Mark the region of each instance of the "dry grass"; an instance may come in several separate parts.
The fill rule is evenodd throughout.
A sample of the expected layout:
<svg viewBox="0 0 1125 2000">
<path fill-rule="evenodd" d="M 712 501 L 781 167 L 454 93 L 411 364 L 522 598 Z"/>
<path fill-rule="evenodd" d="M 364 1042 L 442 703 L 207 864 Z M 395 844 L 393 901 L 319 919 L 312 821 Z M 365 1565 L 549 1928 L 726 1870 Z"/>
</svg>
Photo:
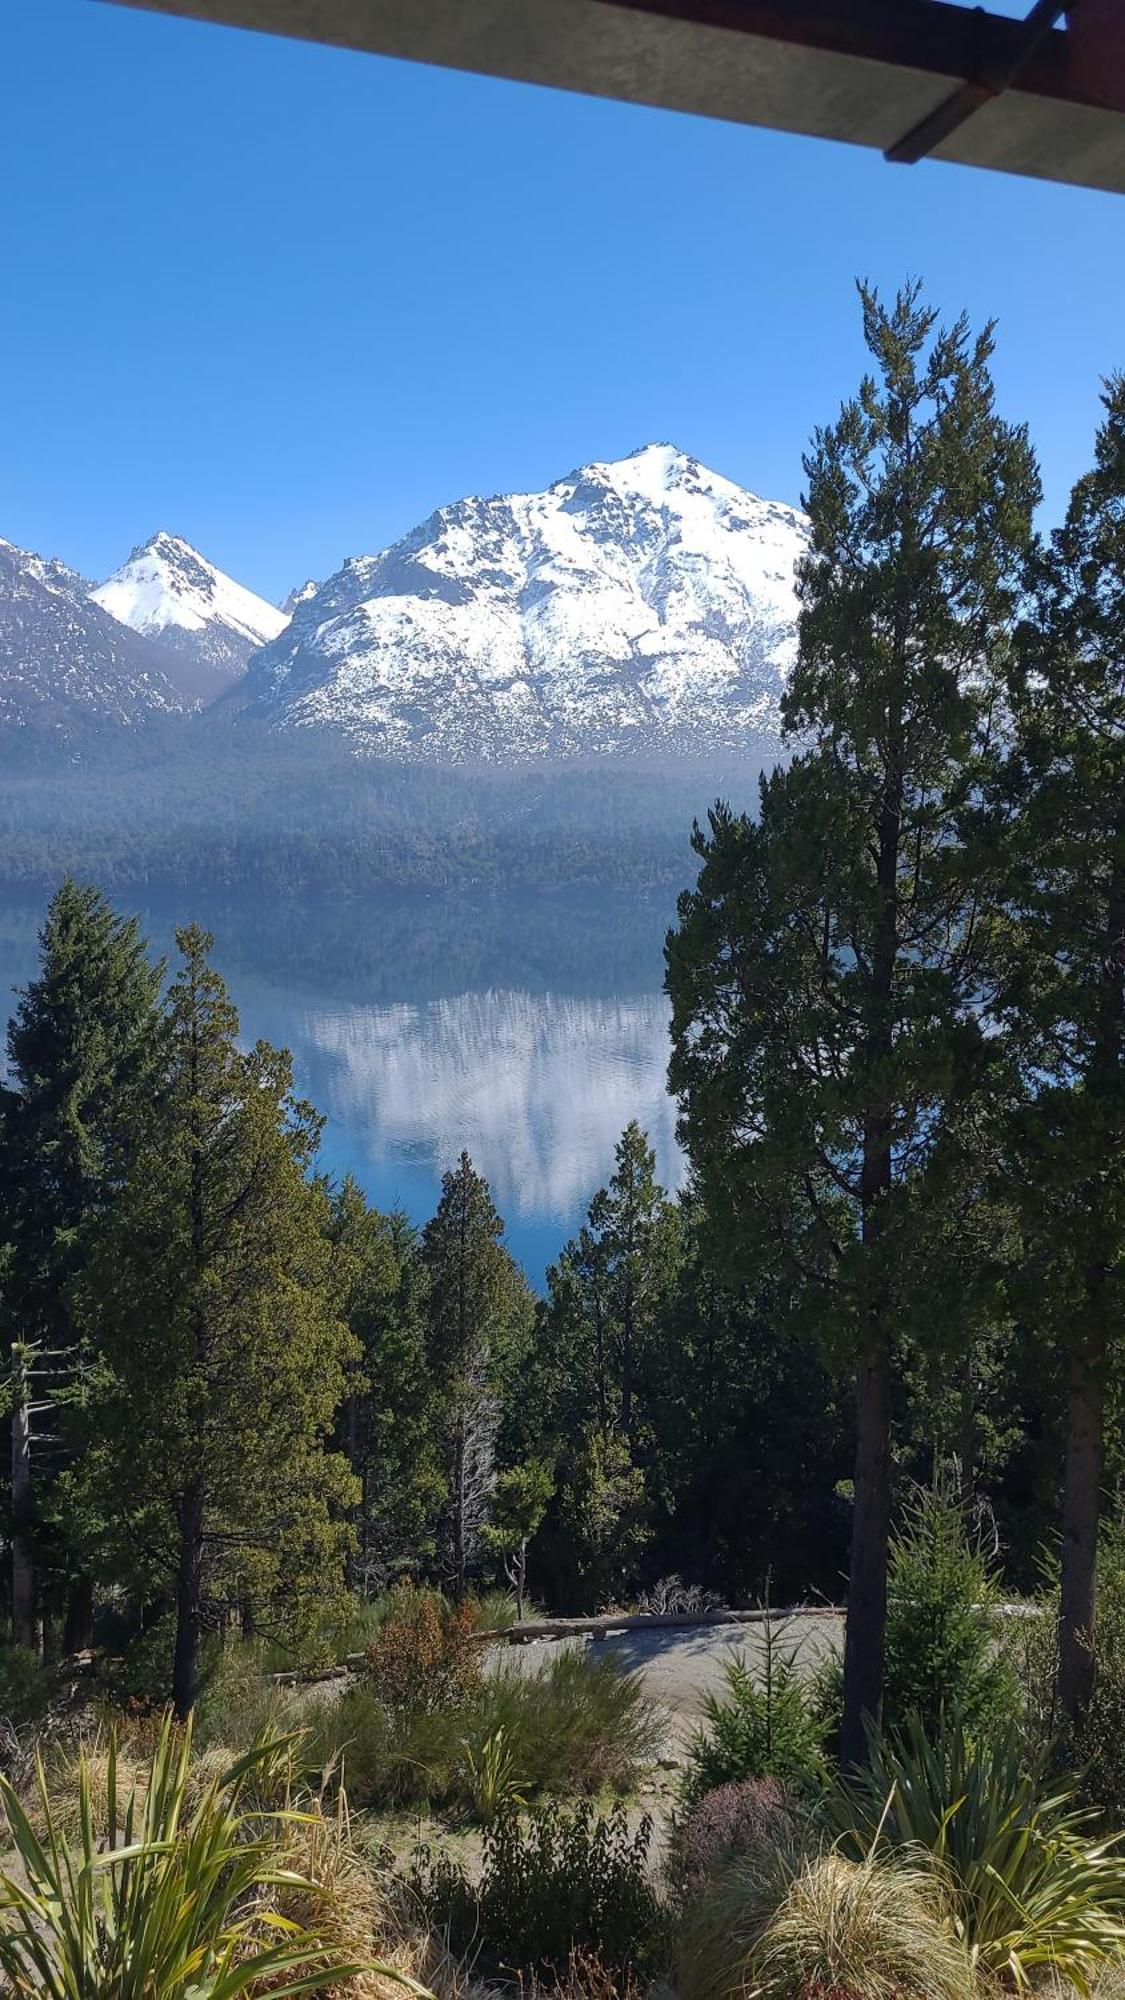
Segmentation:
<svg viewBox="0 0 1125 2000">
<path fill-rule="evenodd" d="M 681 1954 L 679 1989 L 683 2000 L 873 2000 L 972 2000 L 976 1989 L 969 1955 L 956 1935 L 931 1871 L 869 1859 L 855 1861 L 832 1849 L 799 1863 L 774 1854 L 733 1863 L 688 1919 Z"/>
<path fill-rule="evenodd" d="M 330 1801 L 323 1795 L 289 1804 L 297 1816 L 288 1828 L 286 1865 L 316 1886 L 316 1893 L 284 1891 L 273 1900 L 281 1913 L 305 1928 L 314 1929 L 333 1955 L 354 1963 L 377 1959 L 433 1994 L 436 2000 L 489 2000 L 489 1989 L 476 1984 L 438 1938 L 421 1926 L 408 1905 L 402 1885 L 373 1866 L 356 1845 L 346 1795 L 339 1789 Z M 380 1973 L 362 1973 L 331 1989 L 333 2000 L 402 2000 L 404 1987 Z"/>
</svg>

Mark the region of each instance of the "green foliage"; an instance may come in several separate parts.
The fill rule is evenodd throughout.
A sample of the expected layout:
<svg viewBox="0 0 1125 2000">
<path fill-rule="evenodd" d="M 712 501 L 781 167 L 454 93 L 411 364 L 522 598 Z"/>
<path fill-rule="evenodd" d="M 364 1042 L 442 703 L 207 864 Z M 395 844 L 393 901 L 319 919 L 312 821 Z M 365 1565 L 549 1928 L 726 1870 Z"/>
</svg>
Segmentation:
<svg viewBox="0 0 1125 2000">
<path fill-rule="evenodd" d="M 889 1495 L 892 1346 L 905 1336 L 939 1346 L 952 1340 L 960 1311 L 933 1316 L 930 1267 L 947 1264 L 950 1218 L 976 1197 L 981 1134 L 999 1052 L 980 1014 L 988 909 L 1003 889 L 968 839 L 974 803 L 994 756 L 994 722 L 1040 486 L 1025 432 L 998 418 L 990 376 L 991 328 L 973 339 L 963 318 L 944 331 L 911 284 L 889 305 L 861 286 L 864 332 L 873 368 L 833 426 L 817 430 L 806 463 L 811 540 L 799 572 L 799 654 L 782 703 L 785 730 L 797 755 L 763 782 L 756 821 L 718 805 L 695 842 L 702 866 L 667 944 L 673 1044 L 670 1077 L 699 1194 L 743 1279 L 780 1263 L 790 1324 L 854 1374 L 860 1391 L 843 1727 L 849 1756 L 861 1754 L 861 1715 L 879 1706 Z M 965 1311 L 978 1312 L 976 1276 L 968 1267 Z"/>
<path fill-rule="evenodd" d="M 352 1470 L 361 1482 L 360 1500 L 353 1513 L 357 1545 L 352 1558 L 353 1577 L 365 1589 L 425 1570 L 434 1557 L 436 1521 L 445 1490 L 436 1424 L 435 1395 L 427 1361 L 424 1289 L 418 1264 L 415 1232 L 402 1214 L 383 1216 L 369 1206 L 355 1181 L 349 1175 L 332 1198 L 329 1229 L 340 1309 L 360 1349 L 341 1418 L 340 1433 Z"/>
<path fill-rule="evenodd" d="M 695 1735 L 689 1747 L 684 1794 L 693 1801 L 711 1789 L 750 1778 L 775 1778 L 794 1795 L 814 1793 L 825 1783 L 824 1730 L 812 1708 L 795 1663 L 795 1652 L 785 1647 L 785 1628 L 768 1619 L 764 1626 L 760 1660 L 752 1660 L 748 1654 L 734 1654 L 724 1666 L 725 1696 L 707 1693 L 703 1705 L 706 1726 Z"/>
<path fill-rule="evenodd" d="M 841 1781 L 830 1804 L 831 1815 L 857 1854 L 928 1852 L 952 1895 L 958 1926 L 982 1975 L 1022 1990 L 1047 1969 L 1073 1981 L 1081 1989 L 1100 1966 L 1117 1962 L 1125 1951 L 1125 1860 L 1120 1841 L 1096 1838 L 1090 1815 L 1079 1810 L 1072 1780 L 1052 1786 L 1026 1764 L 1018 1727 L 974 1737 L 951 1717 L 940 1737 L 932 1741 L 915 1717 L 895 1736 L 870 1735 L 868 1766 L 851 1781 Z"/>
<path fill-rule="evenodd" d="M 193 1740 L 200 1749 L 214 1744 L 238 1748 L 268 1736 L 275 1736 L 281 1731 L 284 1698 L 263 1667 L 263 1648 L 260 1642 L 233 1639 L 205 1650 L 201 1692 L 193 1720 Z"/>
<path fill-rule="evenodd" d="M 387 1708 L 365 1684 L 345 1692 L 338 1700 L 311 1702 L 302 1713 L 310 1728 L 307 1752 L 312 1768 L 325 1772 L 341 1768 L 349 1794 L 356 1806 L 379 1808 L 427 1804 L 474 1811 L 480 1763 L 488 1743 L 500 1737 L 521 1793 L 563 1795 L 630 1788 L 656 1741 L 655 1723 L 636 1677 L 625 1675 L 611 1658 L 590 1663 L 584 1655 L 560 1653 L 536 1674 L 510 1668 L 488 1674 L 469 1698 L 439 1707 Z"/>
<path fill-rule="evenodd" d="M 795 1339 L 775 1258 L 766 1259 L 748 1279 L 731 1281 L 727 1232 L 715 1230 L 697 1198 L 688 1196 L 681 1224 L 681 1254 L 656 1334 L 643 1414 L 652 1438 L 645 1459 L 655 1550 L 652 1561 L 718 1591 L 729 1604 L 753 1601 L 771 1576 L 783 1602 L 836 1595 L 846 1565 L 848 1512 L 834 1489 L 850 1470 L 850 1400 L 811 1341 Z"/>
<path fill-rule="evenodd" d="M 341 1516 L 355 1494 L 345 1463 L 327 1447 L 355 1348 L 335 1306 L 323 1189 L 308 1177 L 321 1127 L 312 1110 L 293 1098 L 291 1059 L 261 1042 L 246 1054 L 238 1047 L 238 1015 L 208 960 L 210 938 L 190 928 L 178 934 L 184 964 L 166 999 L 159 1079 L 131 1134 L 129 1171 L 119 1195 L 102 1218 L 83 1277 L 83 1302 L 103 1359 L 90 1387 L 90 1448 L 73 1484 L 77 1500 L 96 1525 L 99 1557 L 144 1601 L 176 1579 L 175 1700 L 184 1714 L 196 1698 L 205 1603 L 237 1607 L 242 1614 L 299 1627 L 307 1607 L 342 1591 L 347 1532 Z"/>
<path fill-rule="evenodd" d="M 906 1499 L 890 1550 L 883 1717 L 894 1728 L 915 1713 L 928 1733 L 936 1733 L 944 1711 L 955 1712 L 969 1732 L 986 1730 L 1010 1714 L 1015 1690 L 1006 1659 L 997 1644 L 997 1586 L 993 1563 L 950 1477 L 942 1474 L 929 1488 L 914 1487 Z"/>
<path fill-rule="evenodd" d="M 51 1683 L 36 1652 L 30 1648 L 14 1645 L 0 1646 L 0 1719 L 18 1728 L 36 1719 L 48 1704 Z"/>
<path fill-rule="evenodd" d="M 1105 1814 L 1108 1824 L 1115 1829 L 1125 1824 L 1125 1521 L 1119 1516 L 1103 1525 L 1099 1546 L 1097 1580 L 1097 1620 L 1094 1644 L 1095 1675 L 1092 1696 L 1067 1744 L 1071 1761 L 1080 1774 L 1083 1797 Z M 1053 1633 L 1050 1620 L 1043 1620 L 1048 1632 Z"/>
<path fill-rule="evenodd" d="M 938 1880 L 918 1864 L 868 1855 L 855 1860 L 834 1849 L 804 1857 L 784 1848 L 760 1851 L 730 1867 L 689 1915 L 681 1946 L 677 1989 L 685 2000 L 805 2000 L 976 2000 L 978 1989 L 970 1957 L 948 1918 Z"/>
<path fill-rule="evenodd" d="M 570 1608 L 596 1612 L 620 1602 L 634 1583 L 642 1555 L 651 1537 L 643 1468 L 634 1462 L 627 1440 L 618 1431 L 585 1426 L 561 1450 L 557 1500 L 544 1541 L 543 1562 L 554 1583 L 553 1599 Z"/>
<path fill-rule="evenodd" d="M 502 1242 L 503 1226 L 486 1183 L 464 1152 L 455 1170 L 445 1173 L 437 1211 L 422 1233 L 419 1262 L 424 1276 L 428 1367 L 434 1387 L 445 1493 L 439 1556 L 442 1576 L 459 1598 L 465 1595 L 469 1570 L 478 1561 L 495 1475 L 494 1456 L 502 1387 L 518 1363 L 530 1331 L 532 1301 L 522 1276 Z"/>
<path fill-rule="evenodd" d="M 263 1741 L 207 1787 L 199 1801 L 189 1807 L 190 1731 L 178 1736 L 166 1719 L 144 1781 L 127 1795 L 118 1793 L 116 1746 L 110 1741 L 103 1798 L 96 1796 L 90 1766 L 82 1764 L 79 1783 L 79 1835 L 73 1846 L 54 1826 L 43 1764 L 37 1771 L 38 1804 L 46 1837 L 39 1836 L 10 1783 L 0 1777 L 0 1800 L 20 1869 L 0 1876 L 0 1962 L 7 1992 L 33 2000 L 122 2000 L 143 1993 L 147 2000 L 230 2000 L 266 1990 L 277 1996 L 324 1991 L 364 1967 L 335 1960 L 315 1932 L 277 1919 L 268 1900 L 287 1888 L 315 1895 L 315 1886 L 283 1867 L 282 1820 L 263 1819 L 251 1796 L 287 1758 L 285 1742 Z M 99 1827 L 108 1829 L 108 1846 L 103 1848 Z"/>
<path fill-rule="evenodd" d="M 1081 1800 L 1104 1816 L 1104 1823 L 1113 1832 L 1125 1824 L 1125 1522 L 1118 1513 L 1101 1525 L 1097 1570 L 1097 1622 L 1093 1653 L 1094 1678 L 1091 1698 L 1077 1723 L 1068 1723 L 1059 1706 L 1057 1692 L 1059 1598 L 1057 1572 L 1024 1616 L 1006 1622 L 1003 1648 L 1012 1680 L 1018 1691 L 1018 1707 L 1029 1758 L 1043 1764 L 1061 1764 L 1074 1773 Z"/>
<path fill-rule="evenodd" d="M 502 1562 L 505 1574 L 515 1594 L 517 1623 L 524 1617 L 528 1543 L 539 1529 L 554 1489 L 554 1467 L 540 1459 L 533 1459 L 510 1468 L 497 1479 L 490 1502 L 491 1519 L 481 1531 L 484 1546 Z"/>
<path fill-rule="evenodd" d="M 81 1580 L 80 1537 L 63 1504 L 58 1477 L 84 1442 L 80 1387 L 97 1335 L 76 1310 L 75 1284 L 90 1250 L 92 1234 L 126 1174 L 129 1122 L 152 1085 L 157 1063 L 159 991 L 164 968 L 150 964 L 137 921 L 118 916 L 96 889 L 66 879 L 51 898 L 39 937 L 40 964 L 7 1029 L 8 1083 L 0 1086 L 0 1338 L 7 1353 L 15 1341 L 37 1354 L 31 1385 L 41 1408 L 36 1424 L 39 1449 L 31 1453 L 31 1489 L 21 1506 L 23 1535 L 39 1573 L 28 1604 L 13 1606 L 21 1642 L 32 1642 L 36 1585 L 42 1608 L 49 1608 Z M 67 1646 L 85 1646 L 90 1637 L 85 1618 L 66 1633 Z"/>
<path fill-rule="evenodd" d="M 415 1858 L 412 1881 L 432 1922 L 448 1930 L 456 1950 L 478 1947 L 486 1970 L 548 1974 L 565 1970 L 575 1951 L 594 1953 L 602 1966 L 624 1977 L 658 1964 L 666 1933 L 664 1913 L 646 1870 L 652 1823 L 646 1818 L 632 1831 L 623 1806 L 602 1815 L 584 1804 L 572 1812 L 549 1805 L 525 1823 L 513 1813 L 503 1814 L 485 1834 L 479 1879 L 471 1879 L 465 1866 L 443 1853 L 422 1849 Z"/>
<path fill-rule="evenodd" d="M 477 1753 L 469 1743 L 464 1745 L 467 1787 L 474 1816 L 484 1825 L 492 1824 L 499 1816 L 524 1806 L 526 1802 L 519 1790 L 521 1781 L 517 1772 L 514 1755 L 501 1723 L 482 1743 Z"/>
<path fill-rule="evenodd" d="M 1011 1184 L 1026 1242 L 1017 1298 L 1038 1333 L 1038 1367 L 1057 1367 L 1066 1384 L 1066 1456 L 1061 1547 L 1059 1693 L 1062 1709 L 1075 1720 L 1091 1698 L 1098 1528 L 1107 1391 L 1120 1364 L 1119 1332 L 1125 1295 L 1125 677 L 1125 376 L 1107 382 L 1094 466 L 1075 486 L 1066 517 L 1036 564 L 1034 614 L 1025 621 L 1013 687 L 1017 740 L 1006 771 L 1002 811 L 1007 827 L 1011 914 L 998 1008 L 1020 1067 L 1025 1092 L 1010 1123 Z"/>
</svg>

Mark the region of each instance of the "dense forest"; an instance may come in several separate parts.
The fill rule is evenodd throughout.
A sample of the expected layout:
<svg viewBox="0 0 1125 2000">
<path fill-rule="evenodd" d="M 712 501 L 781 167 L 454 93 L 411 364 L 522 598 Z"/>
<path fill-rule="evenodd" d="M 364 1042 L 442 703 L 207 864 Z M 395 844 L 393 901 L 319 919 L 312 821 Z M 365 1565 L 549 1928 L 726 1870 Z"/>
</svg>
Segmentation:
<svg viewBox="0 0 1125 2000">
<path fill-rule="evenodd" d="M 307 887 L 357 895 L 379 888 L 419 891 L 586 885 L 677 886 L 683 881 L 686 829 L 716 793 L 750 804 L 761 759 L 661 766 L 640 759 L 587 763 L 438 768 L 359 758 L 329 732 L 274 733 L 252 723 L 203 716 L 148 734 L 100 731 L 66 754 L 12 736 L 0 742 L 0 882 L 10 889 L 46 889 L 68 871 L 92 874 L 106 890 L 246 889 L 286 896 Z"/>
<path fill-rule="evenodd" d="M 137 921 L 71 877 L 50 897 L 34 976 L 11 1019 L 0 1121 L 0 1286 L 11 1437 L 10 1619 L 20 1657 L 113 1656 L 121 1690 L 189 1719 L 234 1647 L 266 1643 L 307 1662 L 363 1607 L 380 1607 L 364 1685 L 321 1714 L 321 1780 L 345 1747 L 376 1801 L 457 1795 L 489 1826 L 482 1875 L 423 1858 L 412 1881 L 449 1936 L 492 1938 L 498 1964 L 537 1892 L 540 1928 L 516 1964 L 544 1971 L 556 1864 L 611 1882 L 625 1941 L 611 1950 L 605 1904 L 561 1948 L 586 1940 L 623 1983 L 546 1982 L 572 1994 L 631 1995 L 663 1922 L 623 1820 L 521 1823 L 530 1767 L 544 1793 L 552 1744 L 590 1791 L 620 1780 L 640 1693 L 604 1668 L 561 1660 L 536 1686 L 533 1724 L 516 1675 L 484 1695 L 472 1648 L 482 1592 L 496 1584 L 553 1612 L 827 1598 L 846 1606 L 844 1653 L 809 1691 L 767 1630 L 763 1689 L 737 1661 L 689 1754 L 675 1843 L 682 1994 L 918 2000 L 1024 1990 L 1050 1973 L 1070 1993 L 1125 1956 L 1120 1845 L 1097 1846 L 1075 1799 L 1121 1823 L 1125 1559 L 1120 1518 L 1125 1152 L 1125 377 L 1106 383 L 1093 464 L 1049 538 L 1035 533 L 1039 477 L 1027 431 L 996 410 L 991 330 L 943 329 L 912 286 L 889 305 L 861 292 L 871 373 L 805 458 L 812 543 L 799 573 L 800 653 L 785 696 L 786 761 L 762 781 L 755 813 L 718 803 L 693 836 L 698 868 L 666 940 L 671 1079 L 692 1176 L 676 1200 L 658 1186 L 645 1132 L 629 1124 L 579 1230 L 534 1296 L 509 1252 L 489 1189 L 466 1154 L 449 1164 L 436 1212 L 420 1230 L 317 1174 L 318 1112 L 295 1096 L 289 1056 L 262 1042 L 248 1049 L 202 928 L 181 928 L 173 965 L 154 964 Z M 1015 1650 L 1001 1631 L 999 1599 L 1021 1593 Z M 597 1758 L 577 1717 L 603 1714 Z M 487 1733 L 438 1747 L 487 1711 Z M 691 1889 L 694 1838 L 712 1843 Z"/>
</svg>

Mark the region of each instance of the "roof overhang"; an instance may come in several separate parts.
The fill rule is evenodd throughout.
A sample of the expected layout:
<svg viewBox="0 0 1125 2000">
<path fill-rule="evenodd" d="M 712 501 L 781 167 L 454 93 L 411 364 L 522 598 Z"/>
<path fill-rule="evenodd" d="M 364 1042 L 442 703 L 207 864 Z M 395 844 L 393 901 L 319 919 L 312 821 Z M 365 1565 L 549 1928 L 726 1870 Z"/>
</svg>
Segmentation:
<svg viewBox="0 0 1125 2000">
<path fill-rule="evenodd" d="M 116 0 L 124 4 L 391 56 L 876 148 L 899 160 L 923 156 L 1125 193 L 1125 0 L 1075 0 L 1061 28 L 1062 5 L 1038 0 L 1027 23 L 943 0 Z"/>
</svg>

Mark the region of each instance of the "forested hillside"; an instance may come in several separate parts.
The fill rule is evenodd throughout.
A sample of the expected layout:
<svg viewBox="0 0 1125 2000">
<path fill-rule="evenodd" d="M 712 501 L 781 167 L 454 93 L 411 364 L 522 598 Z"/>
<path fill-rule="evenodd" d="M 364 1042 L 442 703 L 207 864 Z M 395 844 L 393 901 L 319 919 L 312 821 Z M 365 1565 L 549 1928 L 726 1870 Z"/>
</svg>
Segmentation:
<svg viewBox="0 0 1125 2000">
<path fill-rule="evenodd" d="M 642 760 L 598 767 L 564 764 L 540 768 L 454 769 L 359 761 L 337 744 L 310 734 L 277 738 L 244 722 L 238 730 L 200 720 L 145 744 L 103 733 L 91 738 L 79 759 L 34 754 L 34 745 L 0 746 L 0 883 L 11 888 L 50 886 L 69 869 L 95 878 L 107 888 L 228 887 L 286 893 L 309 886 L 352 893 L 384 886 L 412 889 L 592 884 L 678 885 L 683 879 L 691 823 L 719 792 L 740 804 L 752 801 L 758 763 L 647 765 Z"/>
</svg>

